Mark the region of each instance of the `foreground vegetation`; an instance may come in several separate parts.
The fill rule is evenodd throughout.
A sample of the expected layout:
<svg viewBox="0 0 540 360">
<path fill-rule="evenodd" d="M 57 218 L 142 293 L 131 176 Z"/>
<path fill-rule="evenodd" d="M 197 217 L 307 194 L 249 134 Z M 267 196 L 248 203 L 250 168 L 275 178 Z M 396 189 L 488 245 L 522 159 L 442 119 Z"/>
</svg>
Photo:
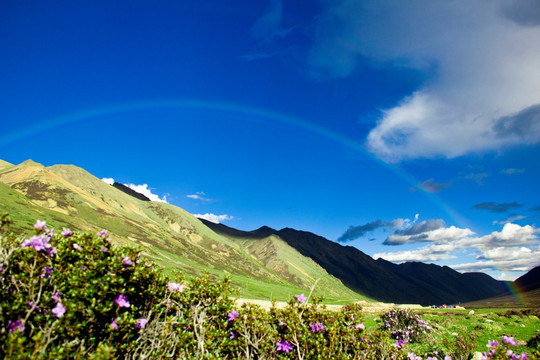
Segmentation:
<svg viewBox="0 0 540 360">
<path fill-rule="evenodd" d="M 405 310 L 397 310 L 374 316 L 364 315 L 357 304 L 346 305 L 338 312 L 326 311 L 321 298 L 302 294 L 292 297 L 284 309 L 273 307 L 268 311 L 247 303 L 235 309 L 234 298 L 237 294 L 228 280 L 214 281 L 207 276 L 185 280 L 181 274 L 168 275 L 156 264 L 142 256 L 140 250 L 130 247 L 117 247 L 110 240 L 105 230 L 97 234 L 48 229 L 45 222 L 36 221 L 34 237 L 20 238 L 6 231 L 11 220 L 5 215 L 1 217 L 0 250 L 0 357 L 7 359 L 155 359 L 168 358 L 197 359 L 470 359 L 476 350 L 484 351 L 483 359 L 514 359 L 539 358 L 540 335 L 534 331 L 539 327 L 538 317 L 532 313 L 492 314 L 466 314 L 415 313 Z"/>
</svg>

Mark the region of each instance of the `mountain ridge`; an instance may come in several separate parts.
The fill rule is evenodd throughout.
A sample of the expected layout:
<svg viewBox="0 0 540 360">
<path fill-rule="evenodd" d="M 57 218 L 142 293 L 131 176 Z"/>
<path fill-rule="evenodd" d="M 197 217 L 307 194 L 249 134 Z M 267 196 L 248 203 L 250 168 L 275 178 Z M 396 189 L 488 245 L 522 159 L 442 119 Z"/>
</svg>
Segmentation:
<svg viewBox="0 0 540 360">
<path fill-rule="evenodd" d="M 314 281 L 302 273 L 324 277 L 332 298 L 355 300 L 366 299 L 346 287 L 337 279 L 323 271 L 312 261 L 303 261 L 299 269 L 283 264 L 272 262 L 272 266 L 266 266 L 242 246 L 216 233 L 183 209 L 167 203 L 140 200 L 102 181 L 84 169 L 71 165 L 55 165 L 46 167 L 33 161 L 26 161 L 18 165 L 0 167 L 0 212 L 7 212 L 15 221 L 12 231 L 29 234 L 36 219 L 47 221 L 48 225 L 58 229 L 64 227 L 76 230 L 97 232 L 106 228 L 114 242 L 141 247 L 146 255 L 166 267 L 166 271 L 180 271 L 189 277 L 202 275 L 206 271 L 213 278 L 230 276 L 233 286 L 241 289 L 243 296 L 268 299 L 272 296 L 284 301 L 293 294 L 309 291 Z M 291 257 L 301 260 L 299 255 L 294 255 L 295 250 L 285 245 L 272 242 L 272 246 Z M 324 291 L 315 291 L 322 296 Z"/>
<path fill-rule="evenodd" d="M 266 227 L 262 227 L 253 231 L 243 231 L 234 229 L 222 224 L 215 224 L 208 221 L 202 222 L 224 236 L 236 236 L 257 239 L 257 232 L 261 229 L 270 229 L 274 235 L 278 236 L 305 256 L 312 259 L 331 274 L 342 281 L 345 285 L 358 292 L 367 296 L 381 301 L 399 303 L 418 303 L 423 305 L 440 304 L 452 304 L 500 295 L 505 293 L 504 285 L 500 282 L 483 273 L 468 273 L 462 274 L 446 266 L 416 262 L 408 262 L 401 264 L 395 264 L 380 258 L 375 260 L 358 249 L 350 246 L 344 246 L 307 231 L 303 231 L 287 228 L 276 230 Z"/>
</svg>

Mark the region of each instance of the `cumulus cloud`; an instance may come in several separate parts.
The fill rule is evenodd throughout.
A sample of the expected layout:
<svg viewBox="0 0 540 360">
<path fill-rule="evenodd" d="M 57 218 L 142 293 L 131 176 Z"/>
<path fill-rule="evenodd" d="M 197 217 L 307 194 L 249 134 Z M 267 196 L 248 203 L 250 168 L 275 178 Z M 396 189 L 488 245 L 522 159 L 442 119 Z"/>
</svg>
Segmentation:
<svg viewBox="0 0 540 360">
<path fill-rule="evenodd" d="M 526 271 L 537 265 L 540 257 L 540 242 L 537 235 L 539 230 L 530 225 L 522 226 L 511 223 L 506 223 L 501 231 L 496 231 L 484 236 L 477 236 L 468 229 L 462 229 L 451 226 L 450 228 L 440 228 L 426 233 L 427 237 L 433 243 L 414 250 L 380 253 L 374 254 L 374 258 L 383 258 L 389 261 L 399 262 L 410 261 L 437 261 L 455 258 L 455 252 L 462 251 L 470 251 L 477 256 L 475 262 L 452 265 L 454 269 L 461 271 L 484 271 L 493 270 L 516 271 Z"/>
<path fill-rule="evenodd" d="M 217 224 L 221 223 L 221 222 L 234 219 L 234 217 L 226 214 L 218 215 L 211 213 L 207 213 L 203 214 L 194 214 L 195 217 L 204 219 Z"/>
<path fill-rule="evenodd" d="M 490 234 L 477 239 L 479 246 L 485 249 L 489 249 L 502 246 L 513 246 L 528 245 L 536 243 L 539 240 L 536 234 L 539 230 L 529 225 L 522 226 L 512 223 L 507 223 L 500 232 L 496 231 Z"/>
<path fill-rule="evenodd" d="M 522 207 L 522 204 L 516 203 L 518 202 L 507 203 L 503 203 L 483 202 L 485 203 L 480 203 L 475 205 L 471 208 L 481 210 L 486 210 L 499 213 L 506 212 L 512 209 L 514 209 Z"/>
<path fill-rule="evenodd" d="M 508 271 L 527 271 L 538 265 L 538 260 L 540 257 L 540 249 L 537 245 L 536 247 L 525 247 L 507 248 L 493 249 L 486 257 L 488 260 L 461 264 L 451 266 L 456 270 L 464 272 L 497 270 Z"/>
<path fill-rule="evenodd" d="M 101 180 L 106 183 L 110 185 L 113 185 L 115 181 L 114 180 L 113 178 L 102 178 Z"/>
<path fill-rule="evenodd" d="M 383 243 L 386 245 L 401 245 L 422 242 L 433 242 L 441 244 L 445 242 L 465 239 L 474 234 L 470 229 L 463 229 L 453 226 L 446 228 L 442 220 L 431 220 L 419 223 L 420 227 L 413 229 L 412 228 L 402 232 L 396 232 L 388 237 Z"/>
<path fill-rule="evenodd" d="M 126 186 L 135 191 L 139 193 L 144 195 L 152 201 L 164 202 L 167 203 L 166 199 L 166 195 L 161 198 L 157 195 L 153 193 L 147 184 L 138 185 L 132 184 L 125 184 Z"/>
<path fill-rule="evenodd" d="M 443 157 L 451 158 L 474 152 L 494 150 L 513 145 L 532 144 L 540 142 L 540 68 L 537 63 L 540 56 L 540 26 L 536 26 L 538 7 L 536 0 L 503 1 L 447 1 L 415 0 L 403 2 L 389 0 L 373 1 L 342 0 L 328 3 L 328 7 L 315 21 L 312 33 L 313 43 L 307 55 L 307 62 L 312 69 L 331 77 L 348 77 L 360 66 L 415 68 L 430 75 L 429 81 L 394 106 L 383 110 L 377 125 L 368 135 L 367 147 L 385 161 L 399 161 L 405 159 Z"/>
</svg>

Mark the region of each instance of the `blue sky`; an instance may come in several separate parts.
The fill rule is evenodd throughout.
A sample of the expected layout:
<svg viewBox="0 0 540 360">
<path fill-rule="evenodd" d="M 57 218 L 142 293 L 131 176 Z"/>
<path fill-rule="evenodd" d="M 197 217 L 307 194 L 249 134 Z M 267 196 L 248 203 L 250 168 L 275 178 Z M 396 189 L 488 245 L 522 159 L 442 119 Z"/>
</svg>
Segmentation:
<svg viewBox="0 0 540 360">
<path fill-rule="evenodd" d="M 540 213 L 540 144 L 540 7 L 535 0 L 467 1 L 294 1 L 287 0 L 218 2 L 202 1 L 109 1 L 1 2 L 0 16 L 0 158 L 16 164 L 30 158 L 47 166 L 61 163 L 81 166 L 96 176 L 130 184 L 189 211 L 246 231 L 267 225 L 277 229 L 288 227 L 309 231 L 391 261 L 422 261 L 451 266 L 460 271 L 483 271 L 502 279 L 513 279 L 540 263 L 540 244 L 537 225 Z"/>
</svg>

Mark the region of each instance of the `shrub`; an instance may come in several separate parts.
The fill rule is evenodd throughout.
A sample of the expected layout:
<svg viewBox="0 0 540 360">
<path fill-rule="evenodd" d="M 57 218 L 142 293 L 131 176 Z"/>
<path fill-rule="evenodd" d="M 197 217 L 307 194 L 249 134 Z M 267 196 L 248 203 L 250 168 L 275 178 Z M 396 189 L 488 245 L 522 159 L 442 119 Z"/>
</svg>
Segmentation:
<svg viewBox="0 0 540 360">
<path fill-rule="evenodd" d="M 380 328 L 382 330 L 389 331 L 393 339 L 401 340 L 405 342 L 415 342 L 422 338 L 425 334 L 431 330 L 431 328 L 426 321 L 423 320 L 420 315 L 414 313 L 407 309 L 395 309 L 385 313 L 381 317 L 382 324 Z"/>
<path fill-rule="evenodd" d="M 456 360 L 469 360 L 473 358 L 474 354 L 475 342 L 478 337 L 473 331 L 472 333 L 463 335 L 458 334 L 454 336 L 452 340 L 443 339 L 443 343 L 447 349 L 447 354 L 451 359 Z"/>
</svg>

